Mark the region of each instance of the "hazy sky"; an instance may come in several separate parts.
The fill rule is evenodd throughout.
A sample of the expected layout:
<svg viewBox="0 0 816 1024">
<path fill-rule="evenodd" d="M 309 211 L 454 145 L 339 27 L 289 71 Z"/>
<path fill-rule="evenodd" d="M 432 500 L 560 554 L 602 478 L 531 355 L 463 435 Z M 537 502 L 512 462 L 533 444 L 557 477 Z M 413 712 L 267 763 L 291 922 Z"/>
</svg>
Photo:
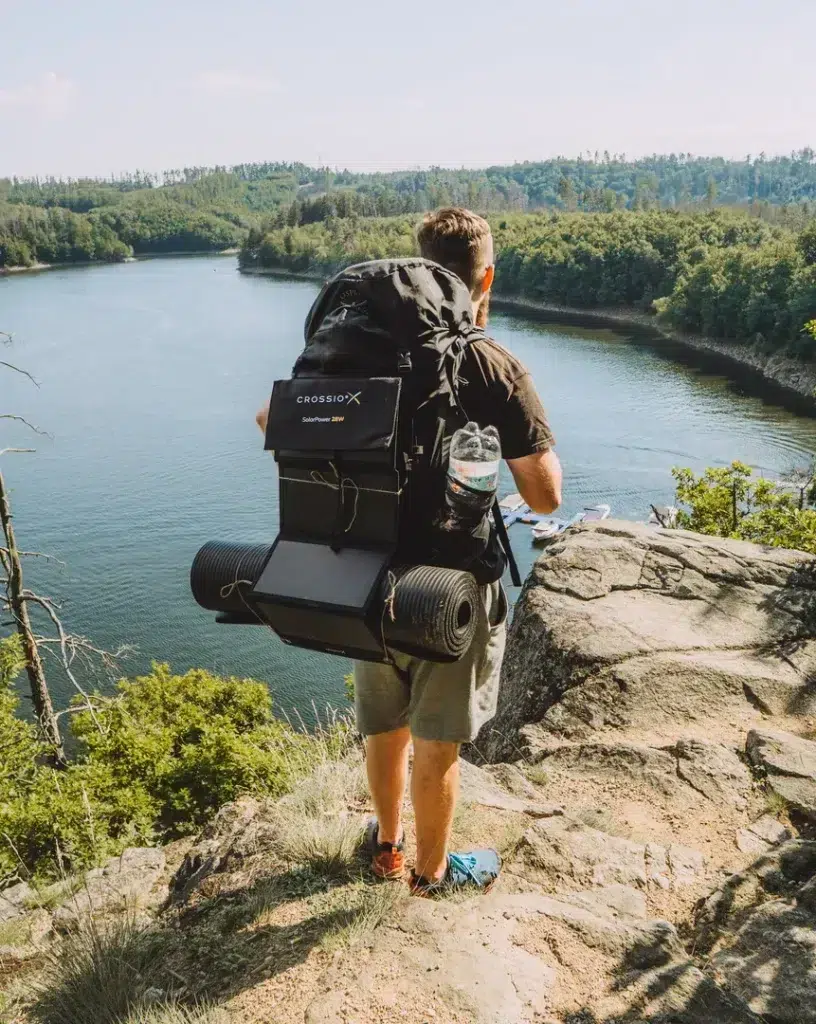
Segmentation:
<svg viewBox="0 0 816 1024">
<path fill-rule="evenodd" d="M 816 143 L 816 0 L 471 0 L 344 0 L 137 0 L 0 0 L 0 174 L 108 174 L 139 167 L 152 170 L 190 165 L 265 160 L 296 160 L 369 170 L 432 165 L 475 166 L 606 149 L 631 155 L 676 151 L 735 156 L 784 153 Z"/>
</svg>

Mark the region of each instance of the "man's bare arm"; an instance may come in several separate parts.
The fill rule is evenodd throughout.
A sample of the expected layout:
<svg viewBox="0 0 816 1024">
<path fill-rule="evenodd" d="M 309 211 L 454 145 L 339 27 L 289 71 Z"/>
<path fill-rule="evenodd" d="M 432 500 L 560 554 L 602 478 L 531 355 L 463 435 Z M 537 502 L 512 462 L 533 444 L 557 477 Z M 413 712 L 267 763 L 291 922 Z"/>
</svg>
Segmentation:
<svg viewBox="0 0 816 1024">
<path fill-rule="evenodd" d="M 260 409 L 256 415 L 256 422 L 264 435 L 266 434 L 267 424 L 269 412 L 269 407 L 270 403 L 268 402 Z"/>
<path fill-rule="evenodd" d="M 562 492 L 562 471 L 559 459 L 553 449 L 516 459 L 508 459 L 507 463 L 513 476 L 520 495 L 534 512 L 546 514 L 554 512 L 561 504 Z"/>
</svg>

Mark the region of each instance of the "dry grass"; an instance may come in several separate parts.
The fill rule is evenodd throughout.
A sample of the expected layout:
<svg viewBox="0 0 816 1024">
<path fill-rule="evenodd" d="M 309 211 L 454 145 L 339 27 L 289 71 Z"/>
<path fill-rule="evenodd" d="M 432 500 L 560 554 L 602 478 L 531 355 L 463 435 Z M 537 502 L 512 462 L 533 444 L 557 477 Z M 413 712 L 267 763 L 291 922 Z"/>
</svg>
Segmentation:
<svg viewBox="0 0 816 1024">
<path fill-rule="evenodd" d="M 765 809 L 767 813 L 776 817 L 781 817 L 786 816 L 789 810 L 787 801 L 780 795 L 768 787 L 765 794 Z"/>
<path fill-rule="evenodd" d="M 361 758 L 361 749 L 353 715 L 327 706 L 322 713 L 313 705 L 315 727 L 308 728 L 297 711 L 290 715 L 284 710 L 281 717 L 292 727 L 292 732 L 278 739 L 282 755 L 293 779 L 308 777 L 321 767 L 328 768 L 343 762 Z"/>
<path fill-rule="evenodd" d="M 85 879 L 81 873 L 70 877 L 64 877 L 58 881 L 42 887 L 35 887 L 34 895 L 29 898 L 26 903 L 27 909 L 32 910 L 39 908 L 52 911 L 67 901 L 70 897 L 83 888 Z"/>
<path fill-rule="evenodd" d="M 165 932 L 147 929 L 127 915 L 102 924 L 89 919 L 79 931 L 52 947 L 45 956 L 44 968 L 30 1013 L 31 1019 L 42 1024 L 77 1024 L 81 1021 L 96 1024 L 140 1024 L 142 1011 L 159 1012 L 155 1004 L 158 997 L 173 1006 L 173 994 L 155 988 L 164 974 L 163 968 L 169 937 Z"/>
<path fill-rule="evenodd" d="M 179 997 L 184 981 L 168 970 L 168 964 L 178 952 L 181 940 L 178 933 L 138 923 L 131 917 L 118 917 L 102 924 L 89 919 L 81 929 L 53 947 L 46 955 L 43 969 L 34 992 L 29 994 L 27 1020 L 41 1024 L 144 1024 L 227 1024 L 227 1016 L 223 1010 L 207 1005 L 183 1006 Z"/>
<path fill-rule="evenodd" d="M 339 762 L 319 764 L 312 774 L 300 781 L 289 795 L 278 802 L 275 813 L 279 836 L 277 853 L 285 863 L 308 867 L 322 875 L 337 876 L 349 871 L 357 858 L 363 832 L 362 804 L 365 794 L 363 759 L 356 753 Z"/>
<path fill-rule="evenodd" d="M 530 781 L 536 785 L 541 786 L 545 786 L 549 784 L 551 780 L 551 776 L 547 771 L 542 764 L 535 763 L 525 767 L 526 774 Z"/>
<path fill-rule="evenodd" d="M 402 903 L 410 898 L 407 888 L 401 883 L 361 882 L 352 888 L 345 898 L 351 897 L 353 904 L 348 910 L 348 921 L 341 923 L 326 933 L 321 943 L 322 948 L 329 952 L 355 945 L 368 939 L 372 934 L 386 919 L 394 914 Z"/>
<path fill-rule="evenodd" d="M 338 817 L 327 816 L 317 819 L 285 819 L 280 839 L 280 854 L 289 864 L 307 866 L 321 875 L 338 876 L 348 872 L 357 858 L 363 834 L 363 829 L 359 816 L 346 813 Z"/>
<path fill-rule="evenodd" d="M 0 947 L 7 946 L 12 947 L 24 945 L 28 943 L 30 938 L 30 930 L 28 921 L 24 919 L 16 919 L 0 924 Z"/>
</svg>

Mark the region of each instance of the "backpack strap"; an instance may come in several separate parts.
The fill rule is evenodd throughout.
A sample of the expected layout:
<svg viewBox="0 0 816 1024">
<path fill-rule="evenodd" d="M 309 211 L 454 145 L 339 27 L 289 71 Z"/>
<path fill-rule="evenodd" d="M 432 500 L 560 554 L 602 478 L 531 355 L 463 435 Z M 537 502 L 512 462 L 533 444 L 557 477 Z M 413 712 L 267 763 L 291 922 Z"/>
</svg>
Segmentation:
<svg viewBox="0 0 816 1024">
<path fill-rule="evenodd" d="M 513 586 L 519 587 L 522 586 L 522 582 L 517 564 L 510 543 L 508 533 L 501 514 L 501 509 L 497 498 L 493 503 L 492 511 L 495 527 L 498 538 L 506 556 Z"/>
</svg>

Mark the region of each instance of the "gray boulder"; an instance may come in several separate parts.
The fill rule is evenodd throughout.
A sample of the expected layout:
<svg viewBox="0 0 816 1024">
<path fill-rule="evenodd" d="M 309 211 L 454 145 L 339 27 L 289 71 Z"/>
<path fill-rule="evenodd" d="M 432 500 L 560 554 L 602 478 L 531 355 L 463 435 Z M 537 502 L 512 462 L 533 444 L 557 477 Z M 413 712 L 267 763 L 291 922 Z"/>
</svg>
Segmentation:
<svg viewBox="0 0 816 1024">
<path fill-rule="evenodd" d="M 676 769 L 678 777 L 711 802 L 715 804 L 727 803 L 739 810 L 746 810 L 753 787 L 753 780 L 747 767 L 734 750 L 723 745 L 693 738 L 683 738 L 677 744 L 673 752 L 677 758 Z"/>
<path fill-rule="evenodd" d="M 767 853 L 772 847 L 793 838 L 792 831 L 771 815 L 763 815 L 761 818 L 738 831 L 736 839 L 737 846 L 742 852 L 756 854 Z"/>
<path fill-rule="evenodd" d="M 676 888 L 696 882 L 705 876 L 705 858 L 701 853 L 680 845 L 665 846 L 655 843 L 640 844 L 628 839 L 611 835 L 568 817 L 537 821 L 524 835 L 519 853 L 522 863 L 533 869 L 533 877 L 552 888 L 621 885 L 638 888 L 654 885 L 662 889 Z"/>
<path fill-rule="evenodd" d="M 36 902 L 36 894 L 27 882 L 21 882 L 0 892 L 0 924 L 10 921 L 24 914 L 28 908 Z"/>
<path fill-rule="evenodd" d="M 46 910 L 38 908 L 28 913 L 0 924 L 0 964 L 13 965 L 32 959 L 41 953 L 52 931 L 52 917 Z"/>
<path fill-rule="evenodd" d="M 753 729 L 748 736 L 746 746 L 747 753 L 753 764 L 765 772 L 768 785 L 795 810 L 811 818 L 816 818 L 816 743 L 790 734 Z"/>
<path fill-rule="evenodd" d="M 265 804 L 251 797 L 244 797 L 223 807 L 195 841 L 171 882 L 172 899 L 182 902 L 215 875 L 226 875 L 240 871 L 245 862 L 254 857 L 265 848 L 269 830 L 275 828 L 264 814 Z"/>
<path fill-rule="evenodd" d="M 90 918 L 113 913 L 134 913 L 150 907 L 155 908 L 167 898 L 167 888 L 161 884 L 166 864 L 165 852 L 156 848 L 128 848 L 120 856 L 112 858 L 102 867 L 88 871 L 81 886 L 54 913 L 54 925 L 58 930 L 67 931 L 79 927 Z"/>
<path fill-rule="evenodd" d="M 676 743 L 681 736 L 696 737 L 731 747 L 741 746 L 743 733 L 769 715 L 796 716 L 816 714 L 816 690 L 808 683 L 816 666 L 816 562 L 805 554 L 677 531 L 655 530 L 635 524 L 610 521 L 577 527 L 550 543 L 531 571 L 516 608 L 504 664 L 499 709 L 496 719 L 485 728 L 476 745 L 491 762 L 516 757 L 519 748 L 546 753 L 552 742 L 585 741 L 600 731 L 625 730 Z"/>
<path fill-rule="evenodd" d="M 524 776 L 517 770 L 518 776 L 508 773 L 498 773 L 498 777 L 507 779 L 517 792 L 530 793 L 527 797 L 511 792 L 488 771 L 462 759 L 460 763 L 460 798 L 462 802 L 509 811 L 529 814 L 530 816 L 544 818 L 563 814 L 563 806 L 542 802 L 540 793 L 528 782 L 524 789 Z"/>
</svg>

